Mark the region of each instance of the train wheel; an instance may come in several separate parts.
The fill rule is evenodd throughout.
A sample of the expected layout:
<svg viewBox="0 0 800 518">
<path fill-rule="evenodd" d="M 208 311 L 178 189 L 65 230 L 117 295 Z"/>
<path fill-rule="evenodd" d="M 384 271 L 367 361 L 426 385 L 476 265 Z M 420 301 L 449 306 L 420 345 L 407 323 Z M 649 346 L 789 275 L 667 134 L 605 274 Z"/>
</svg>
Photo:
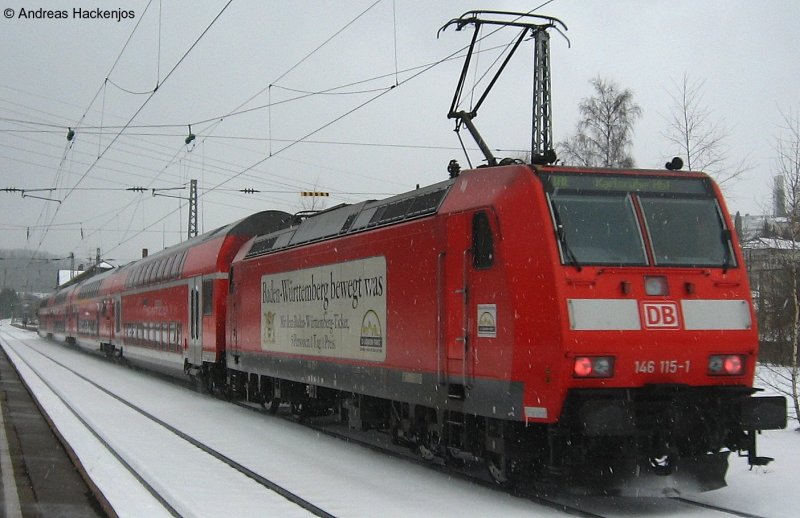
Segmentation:
<svg viewBox="0 0 800 518">
<path fill-rule="evenodd" d="M 665 455 L 658 457 L 652 457 L 648 459 L 650 466 L 657 475 L 666 476 L 672 474 L 675 468 L 675 457 L 672 455 Z"/>
<path fill-rule="evenodd" d="M 447 446 L 445 450 L 444 460 L 446 465 L 456 467 L 461 467 L 466 465 L 466 458 L 459 449 L 451 446 Z"/>
<path fill-rule="evenodd" d="M 424 461 L 431 461 L 435 459 L 440 443 L 440 438 L 436 422 L 436 414 L 433 409 L 421 407 L 417 407 L 412 430 L 413 436 L 415 437 L 413 449 Z"/>
<path fill-rule="evenodd" d="M 200 375 L 190 375 L 190 382 L 193 388 L 197 392 L 203 394 L 209 394 L 207 384 L 204 378 Z"/>
<path fill-rule="evenodd" d="M 267 404 L 268 400 L 267 396 L 261 392 L 255 392 L 250 395 L 248 401 L 259 404 L 262 408 L 266 409 L 268 406 Z"/>
<path fill-rule="evenodd" d="M 264 400 L 261 403 L 262 407 L 266 409 L 269 414 L 275 415 L 278 411 L 281 401 L 279 398 L 274 398 L 268 401 Z"/>
<path fill-rule="evenodd" d="M 296 418 L 298 422 L 304 422 L 309 414 L 308 404 L 305 402 L 291 402 L 290 407 L 292 416 Z"/>
<path fill-rule="evenodd" d="M 430 462 L 435 459 L 435 454 L 430 448 L 423 444 L 419 444 L 416 448 L 417 454 L 424 460 Z"/>
<path fill-rule="evenodd" d="M 485 459 L 486 464 L 489 474 L 494 482 L 504 487 L 512 486 L 514 482 L 517 469 L 516 462 L 504 455 L 492 452 L 487 452 Z"/>
<path fill-rule="evenodd" d="M 233 401 L 236 396 L 236 391 L 232 385 L 226 384 L 222 391 L 222 396 L 225 401 Z"/>
</svg>

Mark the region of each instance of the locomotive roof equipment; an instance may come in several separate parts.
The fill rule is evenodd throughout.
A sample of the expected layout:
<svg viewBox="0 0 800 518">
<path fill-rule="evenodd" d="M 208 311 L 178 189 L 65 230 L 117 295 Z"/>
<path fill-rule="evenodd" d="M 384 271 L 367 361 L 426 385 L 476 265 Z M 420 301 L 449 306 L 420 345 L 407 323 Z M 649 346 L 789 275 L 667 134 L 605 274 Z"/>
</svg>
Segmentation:
<svg viewBox="0 0 800 518">
<path fill-rule="evenodd" d="M 453 24 L 458 32 L 468 25 L 474 25 L 474 32 L 448 115 L 449 119 L 456 119 L 456 132 L 458 133 L 462 124 L 466 127 L 483 153 L 489 166 L 498 166 L 498 161 L 478 131 L 472 120 L 477 116 L 477 112 L 520 44 L 530 35 L 535 42 L 534 61 L 531 156 L 531 164 L 553 164 L 557 158 L 553 146 L 550 62 L 549 29 L 555 30 L 565 38 L 569 45 L 569 40 L 562 31 L 566 31 L 567 27 L 562 21 L 554 17 L 525 13 L 490 10 L 473 10 L 465 13 L 458 18 L 452 19 L 439 29 L 439 34 Z M 466 80 L 480 30 L 483 25 L 491 25 L 503 27 L 517 27 L 522 29 L 517 39 L 478 100 L 469 111 L 459 110 Z M 485 14 L 496 18 L 483 18 Z"/>
</svg>

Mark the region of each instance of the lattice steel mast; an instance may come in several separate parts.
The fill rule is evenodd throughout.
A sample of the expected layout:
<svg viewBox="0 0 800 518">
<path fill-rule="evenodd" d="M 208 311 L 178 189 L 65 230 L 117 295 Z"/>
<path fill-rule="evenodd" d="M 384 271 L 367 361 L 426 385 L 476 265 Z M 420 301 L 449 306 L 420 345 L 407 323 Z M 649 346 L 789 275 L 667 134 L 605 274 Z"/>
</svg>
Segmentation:
<svg viewBox="0 0 800 518">
<path fill-rule="evenodd" d="M 196 237 L 198 233 L 197 195 L 197 180 L 193 178 L 190 182 L 189 205 L 188 228 L 188 238 Z"/>
<path fill-rule="evenodd" d="M 534 63 L 533 86 L 532 129 L 531 156 L 535 164 L 538 159 L 545 163 L 552 163 L 556 161 L 553 139 L 552 120 L 552 107 L 550 61 L 550 40 L 549 33 L 545 30 L 535 30 L 534 35 Z"/>
<path fill-rule="evenodd" d="M 497 160 L 480 134 L 472 121 L 477 115 L 478 110 L 522 41 L 530 36 L 535 40 L 534 61 L 533 107 L 533 119 L 531 151 L 531 163 L 552 163 L 556 161 L 552 133 L 552 108 L 549 47 L 549 29 L 554 29 L 567 39 L 562 32 L 567 30 L 566 25 L 556 18 L 535 14 L 500 11 L 482 10 L 466 12 L 460 17 L 451 20 L 440 29 L 439 33 L 454 24 L 457 31 L 468 25 L 474 25 L 475 31 L 462 70 L 447 118 L 456 119 L 456 132 L 462 125 L 466 127 L 485 156 L 488 166 L 497 165 Z M 490 25 L 520 27 L 522 31 L 486 88 L 469 111 L 459 110 L 460 103 L 479 32 L 482 25 Z M 483 18 L 487 15 L 497 18 Z"/>
</svg>

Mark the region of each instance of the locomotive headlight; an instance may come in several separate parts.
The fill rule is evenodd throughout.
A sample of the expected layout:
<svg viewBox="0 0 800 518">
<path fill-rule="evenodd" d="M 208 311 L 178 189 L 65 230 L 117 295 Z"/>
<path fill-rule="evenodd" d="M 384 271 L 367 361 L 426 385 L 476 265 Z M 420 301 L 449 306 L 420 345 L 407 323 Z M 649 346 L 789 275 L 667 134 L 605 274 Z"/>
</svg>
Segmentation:
<svg viewBox="0 0 800 518">
<path fill-rule="evenodd" d="M 614 372 L 614 357 L 608 356 L 599 356 L 595 357 L 585 356 L 575 357 L 573 368 L 573 376 L 577 378 L 608 378 L 613 376 Z"/>
<path fill-rule="evenodd" d="M 665 296 L 669 294 L 667 279 L 665 276 L 644 276 L 645 291 L 648 296 Z"/>
<path fill-rule="evenodd" d="M 733 376 L 742 375 L 745 370 L 745 358 L 741 355 L 713 355 L 709 357 L 708 370 L 709 375 L 720 376 Z"/>
</svg>

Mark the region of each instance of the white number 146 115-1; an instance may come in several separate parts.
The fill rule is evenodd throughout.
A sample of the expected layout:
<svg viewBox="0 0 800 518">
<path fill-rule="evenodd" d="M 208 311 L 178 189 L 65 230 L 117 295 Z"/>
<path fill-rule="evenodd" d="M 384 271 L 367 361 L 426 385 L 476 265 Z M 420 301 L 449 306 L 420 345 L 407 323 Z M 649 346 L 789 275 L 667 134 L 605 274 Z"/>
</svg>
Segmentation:
<svg viewBox="0 0 800 518">
<path fill-rule="evenodd" d="M 666 374 L 673 374 L 681 372 L 689 372 L 690 368 L 690 361 L 666 360 L 661 360 L 657 361 L 653 360 L 637 360 L 635 363 L 635 373 L 640 374 L 651 374 L 655 373 Z"/>
</svg>

